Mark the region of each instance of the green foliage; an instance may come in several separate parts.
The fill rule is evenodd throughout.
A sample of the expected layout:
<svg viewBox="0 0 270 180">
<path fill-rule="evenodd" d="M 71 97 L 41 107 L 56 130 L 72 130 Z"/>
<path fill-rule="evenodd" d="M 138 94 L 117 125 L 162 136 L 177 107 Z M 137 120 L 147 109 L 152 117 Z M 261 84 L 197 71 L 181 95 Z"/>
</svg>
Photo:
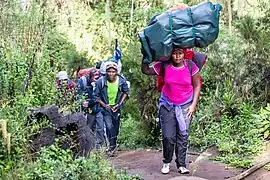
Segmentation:
<svg viewBox="0 0 270 180">
<path fill-rule="evenodd" d="M 235 26 L 238 27 L 239 30 L 243 37 L 244 38 L 248 40 L 257 40 L 257 34 L 259 31 L 256 27 L 256 23 L 252 17 L 248 16 L 247 16 L 241 21 L 240 22 L 240 23 Z"/>
<path fill-rule="evenodd" d="M 124 172 L 117 172 L 110 166 L 109 162 L 104 159 L 102 153 L 91 153 L 90 158 L 81 157 L 77 159 L 74 159 L 73 154 L 71 150 L 64 150 L 56 145 L 50 145 L 52 146 L 42 148 L 39 154 L 40 154 L 34 162 L 30 162 L 26 164 L 27 166 L 20 168 L 18 174 L 12 173 L 7 175 L 7 178 L 10 177 L 17 179 L 26 179 L 24 180 L 33 179 L 40 179 L 53 180 L 62 179 L 75 180 L 79 179 L 86 180 L 100 180 L 104 179 L 113 180 L 119 179 L 120 180 L 134 180 L 140 178 L 137 176 L 129 176 Z"/>
<path fill-rule="evenodd" d="M 49 56 L 51 68 L 58 69 L 56 70 L 61 71 L 66 70 L 71 75 L 79 69 L 87 68 L 90 64 L 87 58 L 86 57 L 86 52 L 81 53 L 77 53 L 76 46 L 70 42 L 69 41 L 64 35 L 53 32 L 51 32 L 47 34 L 46 38 L 46 50 Z"/>
<path fill-rule="evenodd" d="M 145 124 L 132 116 L 129 113 L 127 117 L 122 118 L 121 123 L 121 131 L 118 139 L 121 146 L 121 148 L 126 149 L 124 148 L 133 149 L 144 148 L 146 147 L 153 146 L 157 145 L 158 142 L 160 142 L 160 138 L 153 136 L 152 132 L 147 132 L 150 130 L 146 130 Z"/>
<path fill-rule="evenodd" d="M 237 21 L 236 26 L 238 31 L 240 32 L 244 39 L 249 45 L 245 56 L 253 61 L 253 63 L 251 62 L 252 67 L 248 67 L 247 72 L 250 72 L 250 77 L 254 76 L 254 78 L 250 78 L 249 82 L 254 82 L 249 92 L 255 94 L 258 98 L 259 101 L 263 101 L 265 103 L 262 105 L 266 105 L 270 98 L 269 95 L 269 80 L 270 48 L 270 39 L 269 35 L 270 31 L 269 21 L 270 9 L 269 5 L 261 2 L 258 8 L 261 12 L 261 16 L 257 18 L 253 18 L 249 16 L 244 17 Z M 262 72 L 260 76 L 257 75 L 258 72 Z"/>
<path fill-rule="evenodd" d="M 251 103 L 245 103 L 235 97 L 235 88 L 234 90 L 228 81 L 224 89 L 218 90 L 208 99 L 199 104 L 198 111 L 191 125 L 191 135 L 190 139 L 191 145 L 202 148 L 203 149 L 209 146 L 217 146 L 217 148 L 220 153 L 220 157 L 217 157 L 217 159 L 236 166 L 245 167 L 245 168 L 251 166 L 251 156 L 257 153 L 261 150 L 262 144 L 259 131 L 260 122 L 255 120 L 254 119 L 253 114 L 256 110 Z"/>
<path fill-rule="evenodd" d="M 1 119 L 8 120 L 8 130 L 11 134 L 11 153 L 8 155 L 6 146 L 1 143 L 0 148 L 0 163 L 1 175 L 6 175 L 13 169 L 19 168 L 23 161 L 26 161 L 32 157 L 32 154 L 29 154 L 29 144 L 30 136 L 38 132 L 42 124 L 36 123 L 29 125 L 27 122 L 27 114 L 26 109 L 30 107 L 37 107 L 50 104 L 56 104 L 57 92 L 55 85 L 56 75 L 59 68 L 72 71 L 76 66 L 72 65 L 72 61 L 79 61 L 85 64 L 86 60 L 83 53 L 78 53 L 74 45 L 69 42 L 52 27 L 49 18 L 50 9 L 42 4 L 32 3 L 29 10 L 25 11 L 20 8 L 18 2 L 10 1 L 10 3 L 2 2 L 0 4 L 1 19 L 4 19 L 0 23 L 1 28 L 0 32 L 1 36 L 0 47 L 1 52 L 0 61 L 0 115 Z M 29 85 L 24 95 L 23 90 L 28 80 Z M 47 28 L 44 32 L 43 26 Z"/>
<path fill-rule="evenodd" d="M 140 128 L 142 134 L 147 133 L 147 138 L 141 142 L 146 142 L 145 146 L 149 146 L 155 144 L 159 141 L 160 130 L 158 129 L 156 120 L 157 114 L 157 105 L 159 93 L 157 92 L 155 82 L 155 78 L 147 76 L 141 73 L 140 67 L 141 61 L 140 47 L 137 43 L 128 45 L 126 49 L 124 49 L 125 55 L 123 59 L 123 63 L 125 66 L 123 72 L 127 78 L 131 83 L 131 98 L 127 104 L 127 106 L 124 111 L 126 114 L 130 114 L 134 121 L 143 122 L 143 128 Z"/>
<path fill-rule="evenodd" d="M 23 9 L 16 0 L 0 2 L 0 117 L 8 120 L 8 130 L 12 135 L 12 149 L 9 156 L 4 145 L 0 144 L 0 164 L 1 174 L 9 179 L 13 178 L 48 179 L 104 179 L 108 178 L 117 179 L 130 179 L 123 173 L 117 174 L 99 154 L 92 154 L 90 159 L 82 158 L 74 160 L 70 151 L 64 151 L 55 146 L 42 149 L 40 156 L 33 160 L 33 155 L 28 152 L 29 137 L 32 133 L 36 133 L 42 124 L 27 125 L 26 107 L 34 107 L 56 103 L 55 77 L 59 70 L 67 70 L 71 76 L 78 69 L 93 65 L 94 61 L 111 58 L 113 46 L 108 43 L 118 38 L 123 55 L 123 73 L 131 83 L 131 96 L 124 110 L 119 140 L 123 146 L 134 149 L 157 144 L 160 140 L 160 131 L 157 127 L 157 105 L 159 94 L 156 90 L 155 79 L 142 74 L 140 68 L 141 60 L 140 45 L 137 39 L 137 33 L 145 27 L 153 15 L 164 11 L 163 2 L 156 0 L 145 0 L 135 1 L 133 17 L 130 16 L 131 3 L 124 0 L 111 1 L 110 20 L 104 11 L 105 1 L 84 0 L 66 1 L 31 1 L 29 8 Z M 202 71 L 204 82 L 197 113 L 191 128 L 191 145 L 203 149 L 214 144 L 222 154 L 217 159 L 242 167 L 249 167 L 251 163 L 251 156 L 259 151 L 261 146 L 261 134 L 257 129 L 264 128 L 262 132 L 269 139 L 269 127 L 267 123 L 268 107 L 256 113 L 260 106 L 264 106 L 269 100 L 269 56 L 270 52 L 269 27 L 270 8 L 263 7 L 263 16 L 255 20 L 249 17 L 241 19 L 236 24 L 237 30 L 230 36 L 225 26 L 221 25 L 219 38 L 214 44 L 203 50 L 209 58 L 206 68 Z M 23 91 L 32 60 L 34 60 L 29 83 L 29 87 L 23 96 Z M 187 1 L 191 5 L 199 1 Z M 256 114 L 257 121 L 252 117 Z M 110 22 L 110 28 L 105 24 Z"/>
<path fill-rule="evenodd" d="M 266 139 L 270 139 L 270 133 L 269 135 L 270 131 L 270 104 L 266 104 L 268 105 L 264 108 L 261 108 L 259 114 L 257 115 L 258 114 L 252 115 L 259 120 L 260 124 L 260 128 L 259 131 L 263 134 L 263 138 Z"/>
<path fill-rule="evenodd" d="M 269 164 L 265 166 L 264 169 L 270 171 L 270 164 Z"/>
</svg>

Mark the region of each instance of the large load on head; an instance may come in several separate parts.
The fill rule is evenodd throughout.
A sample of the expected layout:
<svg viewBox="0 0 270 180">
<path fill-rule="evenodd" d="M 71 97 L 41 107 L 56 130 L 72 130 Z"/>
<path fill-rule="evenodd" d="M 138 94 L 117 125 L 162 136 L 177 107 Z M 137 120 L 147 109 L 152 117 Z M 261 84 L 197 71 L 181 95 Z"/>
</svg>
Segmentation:
<svg viewBox="0 0 270 180">
<path fill-rule="evenodd" d="M 165 61 L 169 59 L 173 48 L 175 47 L 186 48 L 201 47 L 206 47 L 217 39 L 219 31 L 219 13 L 222 8 L 220 4 L 213 4 L 210 2 L 206 2 L 195 6 L 189 7 L 172 9 L 165 12 L 161 14 L 154 16 L 151 20 L 147 28 L 146 28 L 141 32 L 139 34 L 140 41 L 142 45 L 142 51 L 144 54 L 144 63 L 150 63 L 157 60 L 161 61 Z"/>
</svg>

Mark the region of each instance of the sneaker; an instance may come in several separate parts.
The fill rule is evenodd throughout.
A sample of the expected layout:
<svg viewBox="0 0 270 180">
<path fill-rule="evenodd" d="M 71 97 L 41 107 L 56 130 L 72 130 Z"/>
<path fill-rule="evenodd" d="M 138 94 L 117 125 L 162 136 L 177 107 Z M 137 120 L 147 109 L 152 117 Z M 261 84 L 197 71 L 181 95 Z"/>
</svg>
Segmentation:
<svg viewBox="0 0 270 180">
<path fill-rule="evenodd" d="M 164 163 L 162 168 L 161 171 L 163 174 L 168 174 L 170 170 L 170 166 L 169 168 L 170 164 L 171 163 Z"/>
<path fill-rule="evenodd" d="M 191 172 L 185 167 L 181 167 L 183 166 L 179 167 L 178 172 L 182 174 L 189 174 Z"/>
</svg>

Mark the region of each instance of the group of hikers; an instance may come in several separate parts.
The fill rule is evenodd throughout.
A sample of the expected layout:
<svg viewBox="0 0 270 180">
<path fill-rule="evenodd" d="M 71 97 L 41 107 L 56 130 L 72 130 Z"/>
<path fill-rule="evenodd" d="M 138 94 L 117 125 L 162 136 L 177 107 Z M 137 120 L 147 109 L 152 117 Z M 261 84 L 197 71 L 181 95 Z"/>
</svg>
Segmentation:
<svg viewBox="0 0 270 180">
<path fill-rule="evenodd" d="M 199 60 L 204 63 L 207 57 L 200 53 L 185 49 L 175 47 L 172 52 L 170 59 L 166 64 L 162 62 L 157 62 L 153 64 L 149 64 L 142 62 L 141 67 L 141 71 L 147 75 L 155 75 L 163 78 L 163 84 L 161 89 L 161 93 L 158 110 L 160 127 L 162 131 L 163 157 L 163 162 L 162 173 L 167 174 L 170 170 L 170 165 L 174 151 L 176 155 L 176 164 L 180 173 L 189 173 L 187 166 L 187 154 L 189 126 L 195 111 L 198 102 L 201 85 L 201 77 L 199 73 L 200 67 L 194 61 Z M 95 68 L 91 68 L 85 75 L 81 76 L 76 84 L 68 78 L 67 72 L 63 71 L 59 72 L 57 78 L 57 86 L 60 92 L 62 83 L 66 84 L 65 88 L 66 96 L 69 96 L 72 92 L 76 92 L 76 97 L 78 101 L 84 98 L 81 104 L 81 110 L 87 115 L 87 123 L 96 136 L 96 148 L 99 149 L 108 142 L 108 147 L 107 152 L 109 156 L 114 156 L 116 151 L 117 143 L 117 138 L 119 131 L 121 111 L 125 101 L 129 95 L 129 83 L 123 75 L 121 75 L 118 63 L 114 59 L 103 62 L 98 62 Z M 105 66 L 105 70 L 101 71 L 101 66 Z M 192 57 L 189 57 L 191 52 Z"/>
<path fill-rule="evenodd" d="M 70 79 L 66 71 L 60 71 L 57 75 L 57 79 L 56 83 L 60 101 L 60 106 L 74 101 L 79 102 L 79 107 L 77 110 L 85 113 L 87 120 L 87 124 L 95 134 L 96 138 L 96 149 L 100 149 L 104 145 L 108 144 L 107 154 L 113 157 L 117 146 L 116 141 L 119 133 L 121 110 L 122 109 L 125 101 L 129 95 L 129 83 L 123 75 L 121 75 L 121 52 L 116 48 L 114 57 L 106 61 L 101 61 L 97 63 L 95 68 L 91 68 L 85 69 L 78 73 L 79 78 L 77 84 Z"/>
<path fill-rule="evenodd" d="M 142 47 L 142 56 L 141 70 L 143 74 L 157 76 L 157 88 L 160 92 L 160 96 L 158 110 L 158 123 L 162 133 L 163 159 L 162 173 L 166 174 L 170 172 L 170 165 L 174 152 L 176 157 L 175 161 L 178 171 L 182 174 L 189 173 L 187 155 L 189 131 L 190 124 L 196 109 L 202 84 L 202 78 L 199 73 L 206 61 L 207 55 L 183 47 L 205 47 L 213 42 L 217 37 L 219 12 L 221 9 L 221 5 L 214 5 L 210 2 L 206 2 L 191 9 L 195 13 L 190 13 L 184 9 L 189 6 L 179 7 L 178 9 L 160 14 L 144 31 L 144 33 L 139 34 Z M 113 156 L 116 150 L 116 142 L 119 131 L 121 111 L 125 101 L 129 95 L 129 82 L 120 74 L 122 66 L 119 62 L 119 57 L 115 56 L 112 60 L 96 64 L 95 72 L 91 70 L 87 75 L 82 76 L 79 80 L 76 88 L 79 99 L 84 95 L 86 100 L 82 104 L 82 108 L 87 115 L 88 124 L 92 130 L 96 132 L 97 148 L 102 147 L 106 142 L 106 137 L 109 142 L 108 154 Z M 192 30 L 184 32 L 178 31 L 179 20 L 183 17 L 190 19 L 195 18 L 198 22 L 191 26 L 183 22 L 179 28 Z M 171 34 L 175 29 L 174 36 L 168 36 L 167 33 Z M 201 14 L 205 14 L 204 19 L 199 18 Z M 204 33 L 209 31 L 212 27 L 212 34 Z M 169 13 L 170 18 L 175 20 L 167 21 Z M 217 26 L 210 26 L 212 22 Z M 189 38 L 182 38 L 187 34 Z M 70 85 L 71 89 L 76 85 Z M 169 26 L 171 31 L 166 30 Z M 190 17 L 195 14 L 199 16 Z M 194 32 L 191 34 L 187 33 Z"/>
</svg>

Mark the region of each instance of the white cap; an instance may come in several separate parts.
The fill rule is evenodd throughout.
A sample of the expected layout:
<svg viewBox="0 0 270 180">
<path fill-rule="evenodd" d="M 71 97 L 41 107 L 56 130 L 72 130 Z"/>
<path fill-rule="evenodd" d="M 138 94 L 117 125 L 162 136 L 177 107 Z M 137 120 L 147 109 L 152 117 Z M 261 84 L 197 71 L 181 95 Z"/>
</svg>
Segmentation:
<svg viewBox="0 0 270 180">
<path fill-rule="evenodd" d="M 107 65 L 112 63 L 112 61 L 106 61 L 102 62 L 100 69 L 100 73 L 102 74 L 106 74 L 106 69 Z M 122 69 L 122 64 L 120 60 L 119 60 L 117 64 L 118 74 L 120 74 Z"/>
<path fill-rule="evenodd" d="M 66 71 L 60 71 L 59 73 L 58 71 L 57 78 L 60 80 L 68 79 L 68 75 Z"/>
</svg>

